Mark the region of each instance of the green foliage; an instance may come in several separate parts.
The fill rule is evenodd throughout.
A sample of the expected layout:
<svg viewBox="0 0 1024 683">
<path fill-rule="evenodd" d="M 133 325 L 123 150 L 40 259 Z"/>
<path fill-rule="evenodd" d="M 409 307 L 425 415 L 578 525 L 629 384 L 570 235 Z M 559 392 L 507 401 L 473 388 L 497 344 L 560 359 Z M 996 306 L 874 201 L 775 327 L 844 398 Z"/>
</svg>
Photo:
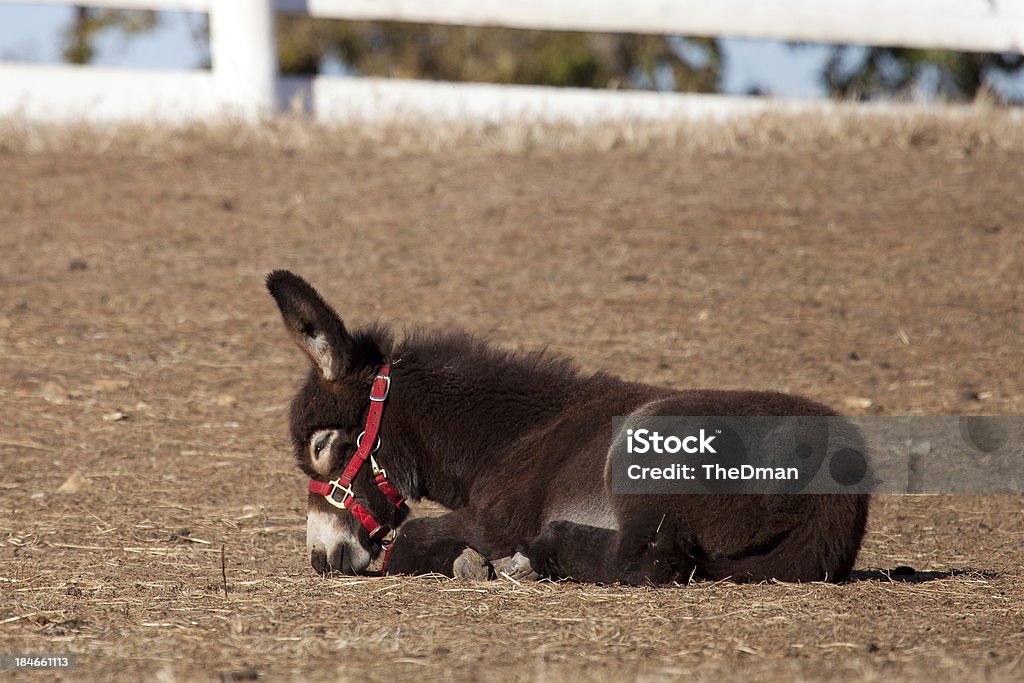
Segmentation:
<svg viewBox="0 0 1024 683">
<path fill-rule="evenodd" d="M 1024 64 L 1024 56 L 992 53 L 962 53 L 945 51 L 879 47 L 868 48 L 859 59 L 854 58 L 853 48 L 838 45 L 833 50 L 822 77 L 831 95 L 867 99 L 881 97 L 907 97 L 916 89 L 920 88 L 933 92 L 936 97 L 952 101 L 973 100 L 983 93 L 992 94 L 990 86 L 991 78 L 998 74 L 1012 75 L 1020 71 Z"/>
<path fill-rule="evenodd" d="M 65 31 L 62 55 L 66 62 L 78 64 L 86 64 L 91 62 L 95 55 L 95 40 L 99 33 L 108 29 L 121 31 L 126 37 L 149 31 L 155 28 L 158 22 L 156 13 L 152 11 L 93 9 L 77 6 L 75 12 L 75 18 Z"/>
<path fill-rule="evenodd" d="M 323 58 L 333 55 L 357 73 L 369 76 L 602 88 L 669 89 L 689 91 L 715 91 L 721 71 L 721 53 L 715 40 L 691 40 L 684 51 L 673 44 L 681 39 L 652 36 L 589 34 L 583 33 L 440 26 L 386 22 L 344 22 L 284 16 L 278 22 L 280 64 L 284 73 L 316 73 Z"/>
</svg>

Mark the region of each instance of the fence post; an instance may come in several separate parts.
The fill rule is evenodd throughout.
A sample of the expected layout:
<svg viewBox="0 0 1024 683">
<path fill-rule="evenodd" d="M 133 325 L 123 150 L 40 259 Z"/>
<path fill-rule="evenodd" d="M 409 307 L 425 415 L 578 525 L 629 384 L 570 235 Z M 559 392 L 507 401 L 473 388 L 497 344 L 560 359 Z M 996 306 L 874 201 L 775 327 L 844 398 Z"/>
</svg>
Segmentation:
<svg viewBox="0 0 1024 683">
<path fill-rule="evenodd" d="M 276 86 L 278 71 L 274 5 L 273 0 L 211 0 L 209 15 L 210 46 L 213 76 L 218 95 L 226 113 L 251 120 L 272 114 L 276 108 Z"/>
</svg>

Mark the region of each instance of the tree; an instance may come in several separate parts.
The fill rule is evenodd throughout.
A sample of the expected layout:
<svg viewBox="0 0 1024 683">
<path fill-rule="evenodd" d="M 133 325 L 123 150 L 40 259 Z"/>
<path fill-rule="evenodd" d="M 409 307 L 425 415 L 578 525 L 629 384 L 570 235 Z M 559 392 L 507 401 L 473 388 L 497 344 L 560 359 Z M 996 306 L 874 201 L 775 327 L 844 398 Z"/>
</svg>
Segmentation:
<svg viewBox="0 0 1024 683">
<path fill-rule="evenodd" d="M 835 46 L 821 76 L 831 95 L 848 98 L 871 99 L 882 97 L 907 97 L 920 89 L 930 96 L 952 101 L 972 101 L 982 93 L 992 94 L 998 91 L 993 84 L 993 76 L 1017 74 L 1024 66 L 1024 55 L 986 53 L 963 53 L 933 50 L 920 50 L 886 47 L 852 48 L 848 46 Z"/>
<path fill-rule="evenodd" d="M 720 48 L 714 39 L 687 39 L 657 36 L 616 35 L 428 25 L 387 22 L 350 22 L 283 16 L 278 21 L 280 65 L 285 73 L 317 74 L 325 57 L 332 57 L 356 73 L 369 76 L 602 88 L 654 89 L 709 92 L 717 89 L 722 65 Z"/>
<path fill-rule="evenodd" d="M 118 30 L 129 36 L 153 30 L 158 24 L 157 15 L 154 11 L 94 9 L 76 6 L 73 21 L 65 31 L 62 55 L 67 62 L 78 64 L 88 64 L 95 58 L 95 40 L 99 33 L 108 29 Z"/>
</svg>

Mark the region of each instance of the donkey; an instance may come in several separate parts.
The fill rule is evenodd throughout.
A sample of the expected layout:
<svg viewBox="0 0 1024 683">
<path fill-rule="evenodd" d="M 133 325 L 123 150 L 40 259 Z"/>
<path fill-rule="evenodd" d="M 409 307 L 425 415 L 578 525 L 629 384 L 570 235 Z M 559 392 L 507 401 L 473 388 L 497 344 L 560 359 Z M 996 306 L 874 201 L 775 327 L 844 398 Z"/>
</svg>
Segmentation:
<svg viewBox="0 0 1024 683">
<path fill-rule="evenodd" d="M 747 415 L 834 416 L 830 408 L 801 397 L 770 392 L 668 389 L 625 381 L 605 372 L 583 373 L 572 361 L 547 354 L 503 352 L 465 333 L 414 331 L 398 343 L 386 327 L 376 325 L 352 332 L 312 286 L 292 272 L 277 269 L 265 280 L 293 340 L 312 362 L 307 378 L 291 404 L 290 430 L 298 467 L 310 477 L 306 549 L 317 572 L 363 573 L 382 552 L 387 532 L 399 530 L 386 554 L 386 574 L 437 574 L 485 578 L 493 565 L 524 575 L 600 583 L 659 584 L 699 579 L 747 581 L 843 581 L 849 576 L 862 540 L 870 501 L 868 495 L 612 495 L 608 469 L 612 417 L 635 415 L 743 416 Z M 405 520 L 404 498 L 432 500 L 452 510 L 442 517 Z"/>
</svg>

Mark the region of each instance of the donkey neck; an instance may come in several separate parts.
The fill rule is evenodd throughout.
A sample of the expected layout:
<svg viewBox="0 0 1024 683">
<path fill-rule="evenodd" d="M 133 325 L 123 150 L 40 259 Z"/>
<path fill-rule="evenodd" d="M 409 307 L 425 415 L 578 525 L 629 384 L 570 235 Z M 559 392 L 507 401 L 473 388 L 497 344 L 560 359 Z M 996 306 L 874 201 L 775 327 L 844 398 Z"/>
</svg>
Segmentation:
<svg viewBox="0 0 1024 683">
<path fill-rule="evenodd" d="M 591 378 L 580 377 L 573 363 L 539 354 L 521 355 L 494 351 L 477 342 L 461 339 L 450 348 L 406 348 L 394 363 L 392 392 L 384 422 L 387 467 L 406 494 L 414 498 L 426 497 L 453 509 L 465 506 L 478 479 L 509 455 L 525 435 L 548 424 Z"/>
</svg>

